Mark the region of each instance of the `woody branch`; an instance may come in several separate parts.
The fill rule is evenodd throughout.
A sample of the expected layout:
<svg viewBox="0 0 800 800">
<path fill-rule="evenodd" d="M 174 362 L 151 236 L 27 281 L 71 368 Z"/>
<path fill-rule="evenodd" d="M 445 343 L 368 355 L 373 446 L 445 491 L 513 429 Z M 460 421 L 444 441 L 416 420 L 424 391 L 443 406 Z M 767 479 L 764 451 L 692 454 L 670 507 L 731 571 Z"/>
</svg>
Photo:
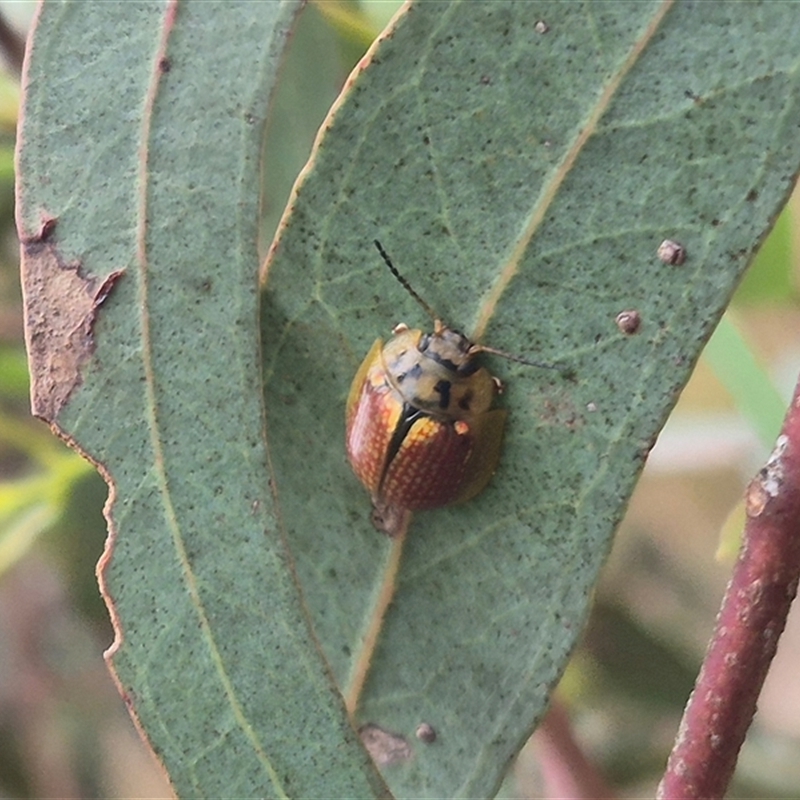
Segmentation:
<svg viewBox="0 0 800 800">
<path fill-rule="evenodd" d="M 663 800 L 682 800 L 723 797 L 734 770 L 738 754 L 756 709 L 756 703 L 796 591 L 800 574 L 800 385 L 799 381 L 779 436 L 769 460 L 750 483 L 746 493 L 747 518 L 741 549 L 724 597 L 705 659 L 686 709 L 657 796 Z"/>
</svg>

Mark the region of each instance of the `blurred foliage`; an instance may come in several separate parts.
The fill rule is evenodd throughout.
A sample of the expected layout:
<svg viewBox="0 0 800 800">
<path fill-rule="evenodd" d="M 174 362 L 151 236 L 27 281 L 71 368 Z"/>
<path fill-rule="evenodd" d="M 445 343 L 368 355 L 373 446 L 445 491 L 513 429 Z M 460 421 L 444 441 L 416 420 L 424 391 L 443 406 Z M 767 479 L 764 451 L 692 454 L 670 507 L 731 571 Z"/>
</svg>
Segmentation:
<svg viewBox="0 0 800 800">
<path fill-rule="evenodd" d="M 735 321 L 735 312 L 729 311 L 721 322 L 705 349 L 704 356 L 734 402 L 738 410 L 757 434 L 764 448 L 771 448 L 780 429 L 786 410 L 786 403 L 765 366 L 745 339 Z"/>
<path fill-rule="evenodd" d="M 796 302 L 798 298 L 798 289 L 796 268 L 797 255 L 794 251 L 792 237 L 796 227 L 796 203 L 789 204 L 779 217 L 772 231 L 762 246 L 750 269 L 744 278 L 733 300 L 733 307 L 738 308 L 745 308 L 749 305 Z"/>
<path fill-rule="evenodd" d="M 89 465 L 28 416 L 21 313 L 18 291 L 0 291 L 0 643 L 0 796 L 64 796 L 72 791 L 84 796 L 164 796 L 168 790 L 135 735 L 99 655 L 111 639 L 110 626 L 96 586 L 94 569 L 105 534 L 102 512 L 106 487 Z M 713 561 L 719 532 L 725 528 L 723 558 L 731 559 L 742 527 L 737 499 L 749 476 L 733 462 L 724 473 L 699 461 L 688 474 L 646 472 L 609 563 L 585 637 L 559 689 L 572 711 L 578 737 L 620 791 L 630 796 L 652 794 L 703 653 L 703 636 L 709 634 L 728 568 Z M 762 461 L 783 418 L 788 387 L 777 385 L 771 364 L 800 364 L 796 336 L 798 316 L 798 200 L 786 207 L 732 301 L 733 311 L 710 341 L 703 357 L 721 383 L 690 384 L 674 416 L 693 416 L 692 394 L 717 410 L 707 418 L 710 429 L 731 403 L 744 424 L 757 433 Z M 265 165 L 263 243 L 268 246 L 293 182 L 309 152 L 317 129 L 349 72 L 400 3 L 319 1 L 307 7 L 298 24 L 270 127 Z M 763 718 L 746 743 L 730 797 L 800 797 L 796 768 L 796 741 Z M 13 134 L 20 88 L 13 78 L 0 73 L 0 222 L 6 240 L 13 238 Z M 18 263 L 8 259 L 0 248 L 0 288 L 15 285 Z M 519 770 L 516 782 L 517 796 L 536 796 L 539 787 Z M 673 509 L 687 509 L 693 530 L 681 529 L 684 518 Z M 740 461 L 749 467 L 754 453 L 744 450 Z M 664 500 L 650 500 L 660 490 Z"/>
</svg>

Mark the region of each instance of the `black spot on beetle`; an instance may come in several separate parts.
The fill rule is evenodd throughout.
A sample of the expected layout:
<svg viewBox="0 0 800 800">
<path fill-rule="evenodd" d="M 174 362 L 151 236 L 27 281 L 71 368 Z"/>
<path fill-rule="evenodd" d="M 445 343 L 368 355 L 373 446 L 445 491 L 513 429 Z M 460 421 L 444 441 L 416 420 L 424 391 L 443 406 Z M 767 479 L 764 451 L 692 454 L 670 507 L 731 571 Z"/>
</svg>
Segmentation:
<svg viewBox="0 0 800 800">
<path fill-rule="evenodd" d="M 451 382 L 446 380 L 439 380 L 433 389 L 440 395 L 439 407 L 446 410 L 450 404 L 450 398 Z"/>
<path fill-rule="evenodd" d="M 409 371 L 398 373 L 395 378 L 395 379 L 398 384 L 402 384 L 407 378 L 418 379 L 422 373 L 422 369 L 421 365 L 417 363 L 408 370 Z"/>
</svg>

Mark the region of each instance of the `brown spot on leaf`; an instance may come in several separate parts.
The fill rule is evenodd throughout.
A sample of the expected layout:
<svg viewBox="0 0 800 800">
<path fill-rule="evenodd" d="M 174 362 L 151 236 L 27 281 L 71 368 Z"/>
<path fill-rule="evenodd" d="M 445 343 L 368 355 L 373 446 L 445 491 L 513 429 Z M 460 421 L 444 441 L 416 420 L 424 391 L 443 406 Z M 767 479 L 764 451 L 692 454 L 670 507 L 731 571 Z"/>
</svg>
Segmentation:
<svg viewBox="0 0 800 800">
<path fill-rule="evenodd" d="M 551 396 L 542 398 L 538 417 L 543 424 L 554 426 L 562 426 L 569 430 L 577 430 L 585 425 L 585 419 L 583 415 L 574 405 L 572 398 L 562 392 Z"/>
<path fill-rule="evenodd" d="M 57 225 L 57 218 L 42 213 L 40 221 L 40 228 L 36 233 L 28 235 L 21 234 L 20 239 L 24 246 L 43 242 L 49 239 L 55 230 Z"/>
<path fill-rule="evenodd" d="M 428 744 L 435 742 L 437 737 L 436 731 L 430 723 L 422 722 L 417 727 L 415 733 L 416 737 L 421 741 Z"/>
<path fill-rule="evenodd" d="M 373 723 L 367 723 L 359 728 L 359 734 L 365 747 L 376 764 L 381 767 L 409 760 L 412 755 L 411 747 L 404 737 L 388 731 Z"/>
<path fill-rule="evenodd" d="M 67 263 L 51 239 L 55 224 L 53 219 L 43 219 L 41 232 L 23 239 L 22 272 L 25 312 L 25 332 L 31 375 L 31 402 L 33 414 L 53 423 L 74 390 L 82 381 L 82 372 L 94 349 L 93 328 L 98 309 L 124 271 L 116 270 L 103 277 L 84 274 L 79 261 Z"/>
<path fill-rule="evenodd" d="M 641 315 L 637 310 L 631 309 L 620 312 L 617 316 L 615 321 L 620 331 L 626 334 L 630 335 L 634 334 L 638 331 L 641 324 Z"/>
<path fill-rule="evenodd" d="M 678 242 L 666 238 L 660 245 L 658 249 L 657 254 L 660 260 L 665 263 L 679 266 L 685 263 L 687 255 L 685 247 Z"/>
</svg>

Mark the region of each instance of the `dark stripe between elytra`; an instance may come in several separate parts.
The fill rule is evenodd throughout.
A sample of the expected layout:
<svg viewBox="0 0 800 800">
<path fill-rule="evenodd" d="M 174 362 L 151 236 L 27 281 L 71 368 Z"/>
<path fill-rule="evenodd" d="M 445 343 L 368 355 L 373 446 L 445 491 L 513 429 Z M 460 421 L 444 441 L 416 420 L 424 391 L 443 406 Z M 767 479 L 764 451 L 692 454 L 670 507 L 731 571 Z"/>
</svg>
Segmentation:
<svg viewBox="0 0 800 800">
<path fill-rule="evenodd" d="M 379 485 L 378 492 L 379 496 L 382 491 L 384 482 L 390 465 L 402 446 L 403 442 L 409 433 L 412 426 L 419 419 L 429 416 L 424 412 L 408 403 L 404 403 L 402 412 L 389 442 Z"/>
</svg>

